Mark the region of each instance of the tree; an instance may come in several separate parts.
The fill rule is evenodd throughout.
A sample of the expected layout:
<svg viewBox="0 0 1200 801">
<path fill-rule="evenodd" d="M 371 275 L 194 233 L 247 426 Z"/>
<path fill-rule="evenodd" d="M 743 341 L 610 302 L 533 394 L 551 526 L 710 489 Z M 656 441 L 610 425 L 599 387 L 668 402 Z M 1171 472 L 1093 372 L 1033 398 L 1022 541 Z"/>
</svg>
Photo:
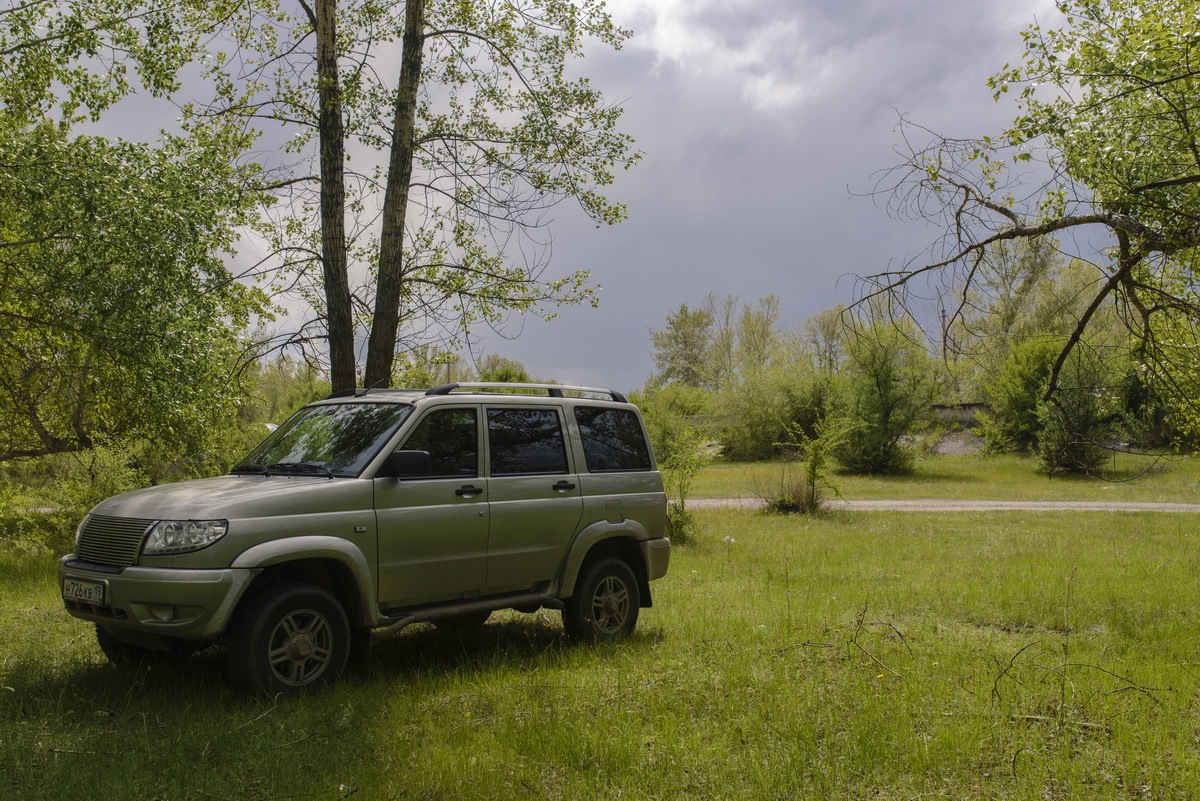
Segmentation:
<svg viewBox="0 0 1200 801">
<path fill-rule="evenodd" d="M 1058 30 L 1031 25 L 1024 34 L 1025 55 L 1018 67 L 1006 66 L 989 82 L 997 97 L 1016 93 L 1019 113 L 1002 137 L 966 140 L 932 136 L 927 144 L 913 143 L 920 128 L 904 125 L 911 158 L 880 176 L 875 191 L 888 196 L 891 210 L 900 215 L 940 220 L 946 233 L 931 251 L 931 259 L 870 278 L 865 295 L 913 290 L 924 277 L 960 290 L 974 285 L 981 262 L 999 243 L 1068 234 L 1081 244 L 1104 237 L 1107 245 L 1092 255 L 1097 279 L 1054 360 L 1044 394 L 1047 401 L 1059 390 L 1068 358 L 1107 304 L 1115 307 L 1133 339 L 1133 356 L 1163 384 L 1177 403 L 1195 410 L 1194 322 L 1200 317 L 1196 267 L 1200 233 L 1194 210 L 1200 206 L 1200 135 L 1194 123 L 1200 75 L 1193 67 L 1200 55 L 1200 4 L 1192 0 L 1060 0 L 1058 7 L 1066 22 Z M 948 307 L 947 325 L 955 323 L 963 307 L 960 303 Z M 1028 191 L 1030 175 L 1046 178 L 1039 191 Z"/>
<path fill-rule="evenodd" d="M 847 339 L 847 356 L 838 401 L 833 404 L 834 430 L 843 432 L 832 452 L 845 470 L 860 474 L 903 473 L 911 468 L 913 454 L 904 441 L 927 416 L 938 389 L 934 364 L 923 344 L 921 334 L 910 324 L 866 321 Z"/>
<path fill-rule="evenodd" d="M 1000 453 L 1012 450 L 1028 451 L 1035 448 L 1041 429 L 1039 410 L 1055 357 L 1061 346 L 1054 340 L 1037 339 L 1014 344 L 1003 364 L 983 383 L 991 411 L 981 419 L 981 434 L 988 451 Z"/>
<path fill-rule="evenodd" d="M 0 127 L 0 460 L 86 450 L 104 440 L 142 436 L 180 449 L 200 441 L 219 419 L 231 414 L 238 389 L 236 370 L 243 351 L 239 334 L 266 305 L 260 292 L 236 282 L 220 256 L 233 246 L 235 230 L 253 210 L 242 188 L 245 175 L 230 165 L 240 141 L 169 138 L 158 147 L 72 135 L 56 123 L 30 127 Z"/>
<path fill-rule="evenodd" d="M 363 381 L 367 386 L 388 386 L 401 329 L 407 332 L 406 349 L 433 340 L 450 349 L 477 323 L 500 326 L 508 314 L 532 312 L 551 318 L 557 303 L 596 302 L 584 271 L 553 280 L 545 276 L 550 240 L 545 231 L 555 206 L 570 199 L 597 223 L 615 223 L 626 215 L 623 207 L 608 201 L 599 191 L 640 157 L 617 127 L 621 111 L 583 78 L 570 78 L 568 68 L 590 41 L 618 48 L 629 33 L 614 26 L 600 3 L 539 0 L 523 3 L 429 3 L 419 0 L 396 4 L 327 0 L 301 4 L 305 15 L 296 19 L 271 0 L 262 0 L 255 17 L 243 11 L 229 31 L 235 46 L 212 61 L 220 102 L 190 109 L 194 115 L 242 115 L 258 126 L 275 123 L 291 129 L 287 147 L 299 153 L 315 135 L 319 143 L 319 178 L 297 168 L 279 179 L 290 215 L 276 243 L 299 268 L 321 263 L 322 278 L 303 286 L 319 315 L 319 335 L 328 338 L 334 389 L 356 385 L 355 338 L 365 325 L 369 332 Z M 371 162 L 376 153 L 385 163 L 365 170 L 349 170 L 349 157 Z M 393 70 L 387 45 L 400 40 L 399 75 Z M 355 287 L 351 278 L 365 264 L 371 276 Z M 300 219 L 318 218 L 319 238 Z"/>
<path fill-rule="evenodd" d="M 215 7 L 193 0 L 151 7 L 139 0 L 23 0 L 0 9 L 0 460 L 91 450 L 109 441 L 125 444 L 137 439 L 177 456 L 233 417 L 243 353 L 240 337 L 252 315 L 266 311 L 263 294 L 236 283 L 223 258 L 233 248 L 237 229 L 252 220 L 253 198 L 243 189 L 256 171 L 253 165 L 238 164 L 249 139 L 236 127 L 197 124 L 188 135 L 163 135 L 155 146 L 75 135 L 77 123 L 99 119 L 122 99 L 138 90 L 160 98 L 178 88 L 179 69 L 196 56 Z"/>
<path fill-rule="evenodd" d="M 501 356 L 497 354 L 487 354 L 478 361 L 477 369 L 479 381 L 506 383 L 529 383 L 533 380 L 522 363 Z"/>
<path fill-rule="evenodd" d="M 712 334 L 713 316 L 708 307 L 691 308 L 686 304 L 682 304 L 668 316 L 663 330 L 650 330 L 656 372 L 654 381 L 664 384 L 677 383 L 696 388 L 709 386 L 710 373 L 707 358 Z"/>
<path fill-rule="evenodd" d="M 148 4 L 142 0 L 77 0 L 68 4 L 49 0 L 25 0 L 0 7 L 0 115 L 25 123 L 36 122 L 52 115 L 66 125 L 86 117 L 95 119 L 117 102 L 134 91 L 138 85 L 156 97 L 178 88 L 177 72 L 195 55 L 208 4 L 187 0 L 166 4 Z"/>
</svg>

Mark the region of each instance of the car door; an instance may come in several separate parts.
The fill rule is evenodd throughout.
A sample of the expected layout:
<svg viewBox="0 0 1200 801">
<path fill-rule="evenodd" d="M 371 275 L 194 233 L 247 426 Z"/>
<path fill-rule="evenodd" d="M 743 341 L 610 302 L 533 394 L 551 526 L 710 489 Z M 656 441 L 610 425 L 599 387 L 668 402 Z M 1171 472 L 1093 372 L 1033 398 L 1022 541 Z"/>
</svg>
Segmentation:
<svg viewBox="0 0 1200 801">
<path fill-rule="evenodd" d="M 556 406 L 525 407 L 507 405 L 486 407 L 486 424 L 488 447 L 488 491 L 491 517 L 487 585 L 490 591 L 525 589 L 553 578 L 557 573 L 567 547 L 574 535 L 582 515 L 582 498 L 578 477 L 572 468 L 564 434 L 562 410 Z"/>
<path fill-rule="evenodd" d="M 488 484 L 480 474 L 480 411 L 478 406 L 439 406 L 428 411 L 402 443 L 399 449 L 429 451 L 433 469 L 429 475 L 375 478 L 375 504 L 378 524 L 379 602 L 384 609 L 454 598 L 483 589 L 486 580 L 489 527 Z"/>
</svg>

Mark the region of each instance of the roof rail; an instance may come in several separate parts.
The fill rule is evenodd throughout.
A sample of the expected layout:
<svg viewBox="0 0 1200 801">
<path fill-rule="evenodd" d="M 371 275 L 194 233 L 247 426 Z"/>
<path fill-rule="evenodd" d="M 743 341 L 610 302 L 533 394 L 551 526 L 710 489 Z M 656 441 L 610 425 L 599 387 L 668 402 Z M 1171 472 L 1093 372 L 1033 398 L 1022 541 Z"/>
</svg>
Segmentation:
<svg viewBox="0 0 1200 801">
<path fill-rule="evenodd" d="M 459 382 L 440 385 L 426 391 L 425 395 L 448 395 L 457 390 L 489 390 L 498 394 L 524 394 L 510 391 L 515 389 L 536 390 L 544 390 L 548 396 L 558 398 L 568 397 L 563 393 L 571 393 L 583 395 L 600 395 L 607 396 L 616 402 L 623 403 L 629 402 L 623 394 L 614 390 L 591 387 L 555 384 L 533 383 L 479 382 Z"/>
<path fill-rule="evenodd" d="M 419 389 L 389 388 L 363 388 L 358 388 L 346 389 L 333 392 L 326 397 L 325 400 L 348 397 L 361 397 L 370 394 L 378 394 L 401 393 L 405 392 L 412 393 L 418 393 L 424 391 Z"/>
</svg>

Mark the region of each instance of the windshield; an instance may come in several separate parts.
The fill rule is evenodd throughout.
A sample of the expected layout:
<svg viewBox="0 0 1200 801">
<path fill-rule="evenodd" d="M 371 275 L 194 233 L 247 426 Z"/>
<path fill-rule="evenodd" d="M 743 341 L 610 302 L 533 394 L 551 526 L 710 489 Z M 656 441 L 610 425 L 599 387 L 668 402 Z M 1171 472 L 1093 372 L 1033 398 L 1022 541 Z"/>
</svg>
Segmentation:
<svg viewBox="0 0 1200 801">
<path fill-rule="evenodd" d="M 389 403 L 349 403 L 305 407 L 292 416 L 230 471 L 236 473 L 298 473 L 345 477 L 357 477 L 412 411 L 410 405 Z"/>
</svg>

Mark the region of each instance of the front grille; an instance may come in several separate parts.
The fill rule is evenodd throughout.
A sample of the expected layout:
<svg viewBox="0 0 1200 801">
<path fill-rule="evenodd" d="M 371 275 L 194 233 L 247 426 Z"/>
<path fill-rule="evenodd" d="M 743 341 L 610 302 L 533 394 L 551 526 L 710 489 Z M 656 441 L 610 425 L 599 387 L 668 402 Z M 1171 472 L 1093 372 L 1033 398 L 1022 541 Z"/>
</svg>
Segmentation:
<svg viewBox="0 0 1200 801">
<path fill-rule="evenodd" d="M 120 567 L 130 566 L 135 562 L 144 536 L 155 520 L 110 517 L 98 515 L 91 515 L 87 519 L 82 530 L 76 555 L 82 559 L 99 564 Z"/>
</svg>

